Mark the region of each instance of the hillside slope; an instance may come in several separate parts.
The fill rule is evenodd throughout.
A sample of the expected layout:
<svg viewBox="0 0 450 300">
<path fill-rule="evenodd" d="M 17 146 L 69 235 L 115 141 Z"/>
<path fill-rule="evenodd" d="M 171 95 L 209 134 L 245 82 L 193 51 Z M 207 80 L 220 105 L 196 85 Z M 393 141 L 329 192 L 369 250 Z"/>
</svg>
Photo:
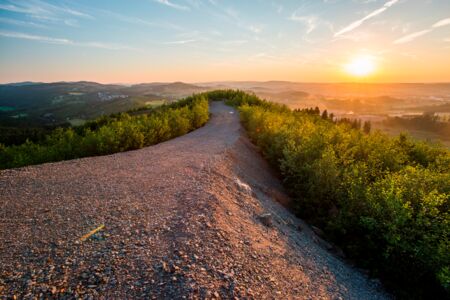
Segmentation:
<svg viewBox="0 0 450 300">
<path fill-rule="evenodd" d="M 267 165 L 244 135 L 236 112 L 221 103 L 212 103 L 211 108 L 212 118 L 206 126 L 182 137 L 144 149 L 100 157 L 94 157 L 4 171 L 0 173 L 0 295 L 26 294 L 97 296 L 101 295 L 108 298 L 145 297 L 174 299 L 183 298 L 210 298 L 351 299 L 387 299 L 376 282 L 369 280 L 323 248 L 324 243 L 301 221 L 297 219 L 275 200 L 286 201 L 287 197 Z M 273 227 L 263 225 L 258 216 L 270 212 L 273 217 Z M 106 226 L 82 243 L 80 238 L 102 224 Z"/>
</svg>

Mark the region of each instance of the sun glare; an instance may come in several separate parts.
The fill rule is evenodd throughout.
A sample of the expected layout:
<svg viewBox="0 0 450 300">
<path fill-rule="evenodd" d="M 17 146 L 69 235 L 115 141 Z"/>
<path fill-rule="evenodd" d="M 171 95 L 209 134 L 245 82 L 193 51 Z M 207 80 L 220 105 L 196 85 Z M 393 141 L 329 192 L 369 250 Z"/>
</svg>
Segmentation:
<svg viewBox="0 0 450 300">
<path fill-rule="evenodd" d="M 354 59 L 347 64 L 345 66 L 345 71 L 349 74 L 354 76 L 361 77 L 367 76 L 371 74 L 375 71 L 375 64 L 374 60 L 370 57 L 366 56 L 361 56 Z"/>
</svg>

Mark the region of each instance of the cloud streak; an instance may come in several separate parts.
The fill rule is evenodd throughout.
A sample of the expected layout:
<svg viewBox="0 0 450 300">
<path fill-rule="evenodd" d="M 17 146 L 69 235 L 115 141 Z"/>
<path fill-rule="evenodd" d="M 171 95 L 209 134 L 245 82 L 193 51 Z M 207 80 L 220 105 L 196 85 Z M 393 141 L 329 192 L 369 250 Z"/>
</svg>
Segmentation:
<svg viewBox="0 0 450 300">
<path fill-rule="evenodd" d="M 41 42 L 51 44 L 63 45 L 84 47 L 93 48 L 97 48 L 111 50 L 138 50 L 138 49 L 131 47 L 123 45 L 117 44 L 113 44 L 98 42 L 84 42 L 74 41 L 69 39 L 63 38 L 56 38 L 44 36 L 27 34 L 25 33 L 16 32 L 0 31 L 0 36 L 10 38 L 28 40 Z"/>
<path fill-rule="evenodd" d="M 177 4 L 174 3 L 168 0 L 153 0 L 156 2 L 169 7 L 180 10 L 189 10 L 189 7 Z"/>
<path fill-rule="evenodd" d="M 0 4 L 0 10 L 12 12 L 25 15 L 36 20 L 37 23 L 29 22 L 29 25 L 34 24 L 41 25 L 39 24 L 53 24 L 58 23 L 73 27 L 79 27 L 77 19 L 88 19 L 92 20 L 95 18 L 88 14 L 65 6 L 59 6 L 39 0 L 20 1 L 14 0 L 10 0 L 9 2 Z M 43 28 L 47 26 L 42 25 Z M 33 25 L 37 27 L 39 26 Z"/>
<path fill-rule="evenodd" d="M 32 0 L 27 2 L 15 1 L 10 1 L 10 4 L 0 4 L 0 9 L 18 13 L 26 14 L 32 17 L 40 19 L 53 18 L 60 14 L 81 18 L 94 19 L 91 15 L 63 6 L 57 6 L 43 1 L 37 0 Z"/>
<path fill-rule="evenodd" d="M 433 31 L 438 28 L 445 26 L 450 25 L 450 18 L 446 18 L 439 21 L 435 23 L 427 29 L 426 29 L 409 34 L 398 39 L 393 42 L 395 44 L 402 44 L 410 42 L 416 39 L 417 38 L 427 34 Z"/>
<path fill-rule="evenodd" d="M 162 44 L 167 45 L 181 45 L 193 43 L 198 42 L 198 40 L 194 39 L 190 39 L 188 40 L 183 40 L 171 41 L 162 43 Z"/>
<path fill-rule="evenodd" d="M 302 23 L 306 26 L 306 34 L 309 34 L 316 29 L 319 23 L 319 21 L 317 17 L 312 15 L 308 16 L 302 16 L 297 14 L 297 11 L 295 11 L 289 18 L 289 20 Z"/>
<path fill-rule="evenodd" d="M 432 25 L 432 28 L 436 28 L 443 27 L 443 26 L 450 25 L 450 18 L 445 18 L 447 19 L 443 19 L 439 21 Z"/>
<path fill-rule="evenodd" d="M 158 28 L 174 30 L 179 31 L 185 30 L 181 27 L 175 24 L 164 21 L 150 21 L 136 17 L 119 14 L 111 11 L 105 10 L 100 10 L 99 12 L 109 17 L 111 17 L 123 22 L 136 25 L 143 26 L 153 27 Z"/>
<path fill-rule="evenodd" d="M 352 31 L 360 26 L 365 22 L 370 19 L 382 13 L 395 4 L 400 0 L 391 0 L 387 2 L 382 6 L 382 7 L 374 11 L 362 18 L 350 24 L 334 34 L 334 38 L 349 32 Z"/>
<path fill-rule="evenodd" d="M 18 26 L 23 26 L 41 28 L 48 28 L 47 26 L 40 24 L 37 23 L 24 21 L 12 19 L 0 17 L 0 22 L 3 23 L 10 24 Z"/>
</svg>

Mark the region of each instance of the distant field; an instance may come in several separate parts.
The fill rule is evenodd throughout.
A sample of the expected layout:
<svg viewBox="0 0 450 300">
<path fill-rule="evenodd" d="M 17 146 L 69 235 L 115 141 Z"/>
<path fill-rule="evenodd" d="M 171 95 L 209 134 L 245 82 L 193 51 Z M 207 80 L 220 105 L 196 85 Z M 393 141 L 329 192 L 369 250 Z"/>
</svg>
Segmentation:
<svg viewBox="0 0 450 300">
<path fill-rule="evenodd" d="M 155 106 L 153 107 L 160 106 L 167 103 L 167 101 L 165 100 L 156 100 L 152 101 L 147 101 L 146 100 L 145 105 L 150 106 Z"/>
<path fill-rule="evenodd" d="M 91 82 L 36 84 L 19 86 L 0 85 L 0 126 L 15 127 L 68 126 L 77 126 L 103 115 L 107 115 L 146 106 L 150 108 L 170 103 L 186 96 L 213 88 L 218 85 L 222 88 L 238 88 L 255 94 L 270 101 L 286 104 L 292 109 L 314 107 L 331 112 L 338 118 L 355 118 L 372 122 L 374 128 L 395 136 L 404 131 L 409 132 L 414 138 L 433 142 L 441 140 L 444 145 L 450 148 L 450 137 L 444 137 L 430 131 L 403 129 L 380 123 L 388 116 L 419 115 L 425 112 L 432 112 L 442 117 L 449 118 L 450 96 L 450 85 L 444 84 L 424 85 L 420 84 L 364 85 L 338 84 L 310 84 L 286 82 L 229 82 L 195 85 L 178 82 L 172 83 L 159 83 L 139 84 L 131 86 L 115 85 L 105 85 Z"/>
<path fill-rule="evenodd" d="M 0 106 L 0 112 L 7 112 L 14 111 L 15 109 L 14 107 L 6 106 Z"/>
<path fill-rule="evenodd" d="M 80 126 L 84 124 L 87 120 L 81 119 L 71 119 L 67 121 L 72 125 L 70 126 Z"/>
<path fill-rule="evenodd" d="M 405 89 L 400 92 L 395 93 L 396 97 L 386 96 L 381 96 L 374 94 L 366 97 L 346 94 L 341 94 L 337 91 L 335 96 L 326 96 L 315 94 L 304 93 L 285 87 L 285 90 L 275 89 L 270 89 L 250 88 L 255 94 L 268 100 L 286 105 L 292 109 L 299 109 L 317 107 L 321 110 L 326 110 L 330 113 L 333 113 L 335 118 L 340 118 L 359 119 L 363 121 L 370 121 L 372 124 L 372 129 L 378 129 L 392 136 L 396 136 L 402 133 L 409 133 L 414 139 L 435 143 L 441 143 L 450 149 L 450 136 L 446 136 L 432 131 L 407 128 L 399 126 L 388 126 L 382 122 L 389 117 L 403 117 L 420 116 L 424 113 L 433 113 L 441 118 L 445 120 L 449 120 L 450 114 L 447 112 L 450 105 L 450 99 L 447 95 L 448 90 L 447 86 L 442 90 L 438 90 L 440 97 L 431 98 L 424 91 L 414 96 L 415 90 L 409 90 Z M 310 88 L 306 84 L 304 88 Z"/>
<path fill-rule="evenodd" d="M 177 100 L 196 93 L 203 92 L 205 88 L 194 85 L 179 82 L 173 83 L 141 84 L 131 86 L 119 85 L 106 85 L 93 82 L 58 82 L 56 83 L 42 83 L 19 85 L 0 85 L 0 126 L 13 127 L 34 127 L 68 125 L 77 126 L 88 120 L 92 120 L 100 116 L 131 110 L 145 106 L 154 107 Z"/>
<path fill-rule="evenodd" d="M 450 137 L 446 137 L 436 134 L 432 132 L 422 130 L 402 129 L 402 128 L 386 126 L 379 122 L 374 122 L 376 123 L 372 123 L 373 129 L 377 129 L 387 133 L 392 136 L 397 136 L 401 133 L 408 133 L 414 138 L 418 140 L 427 141 L 433 143 L 441 143 L 445 146 L 450 149 Z"/>
</svg>

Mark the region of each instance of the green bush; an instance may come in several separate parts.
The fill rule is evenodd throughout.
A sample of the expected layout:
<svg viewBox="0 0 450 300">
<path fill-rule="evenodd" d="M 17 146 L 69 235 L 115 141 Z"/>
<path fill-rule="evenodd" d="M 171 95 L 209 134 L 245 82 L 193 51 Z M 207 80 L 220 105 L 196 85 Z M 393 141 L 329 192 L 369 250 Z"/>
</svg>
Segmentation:
<svg viewBox="0 0 450 300">
<path fill-rule="evenodd" d="M 314 110 L 292 111 L 286 107 L 261 100 L 254 96 L 234 91 L 225 91 L 215 94 L 217 98 L 226 98 L 230 104 L 239 107 L 241 120 L 250 137 L 272 164 L 280 170 L 286 186 L 293 196 L 295 209 L 300 216 L 324 230 L 329 238 L 342 247 L 347 254 L 362 266 L 371 270 L 373 275 L 378 276 L 402 298 L 448 297 L 450 286 L 449 264 L 450 260 L 449 226 L 450 186 L 450 152 L 443 147 L 415 141 L 404 134 L 395 139 L 379 132 L 356 129 L 361 127 L 349 122 L 332 121 Z"/>
<path fill-rule="evenodd" d="M 155 144 L 187 133 L 204 125 L 209 118 L 208 99 L 207 94 L 200 94 L 184 99 L 172 104 L 153 109 L 147 114 L 142 114 L 140 110 L 134 110 L 127 113 L 122 113 L 101 117 L 82 126 L 71 128 L 57 128 L 39 141 L 34 142 L 27 140 L 24 144 L 5 146 L 0 144 L 0 169 L 11 168 L 47 162 L 58 161 L 83 157 L 109 154 L 136 149 Z"/>
</svg>

